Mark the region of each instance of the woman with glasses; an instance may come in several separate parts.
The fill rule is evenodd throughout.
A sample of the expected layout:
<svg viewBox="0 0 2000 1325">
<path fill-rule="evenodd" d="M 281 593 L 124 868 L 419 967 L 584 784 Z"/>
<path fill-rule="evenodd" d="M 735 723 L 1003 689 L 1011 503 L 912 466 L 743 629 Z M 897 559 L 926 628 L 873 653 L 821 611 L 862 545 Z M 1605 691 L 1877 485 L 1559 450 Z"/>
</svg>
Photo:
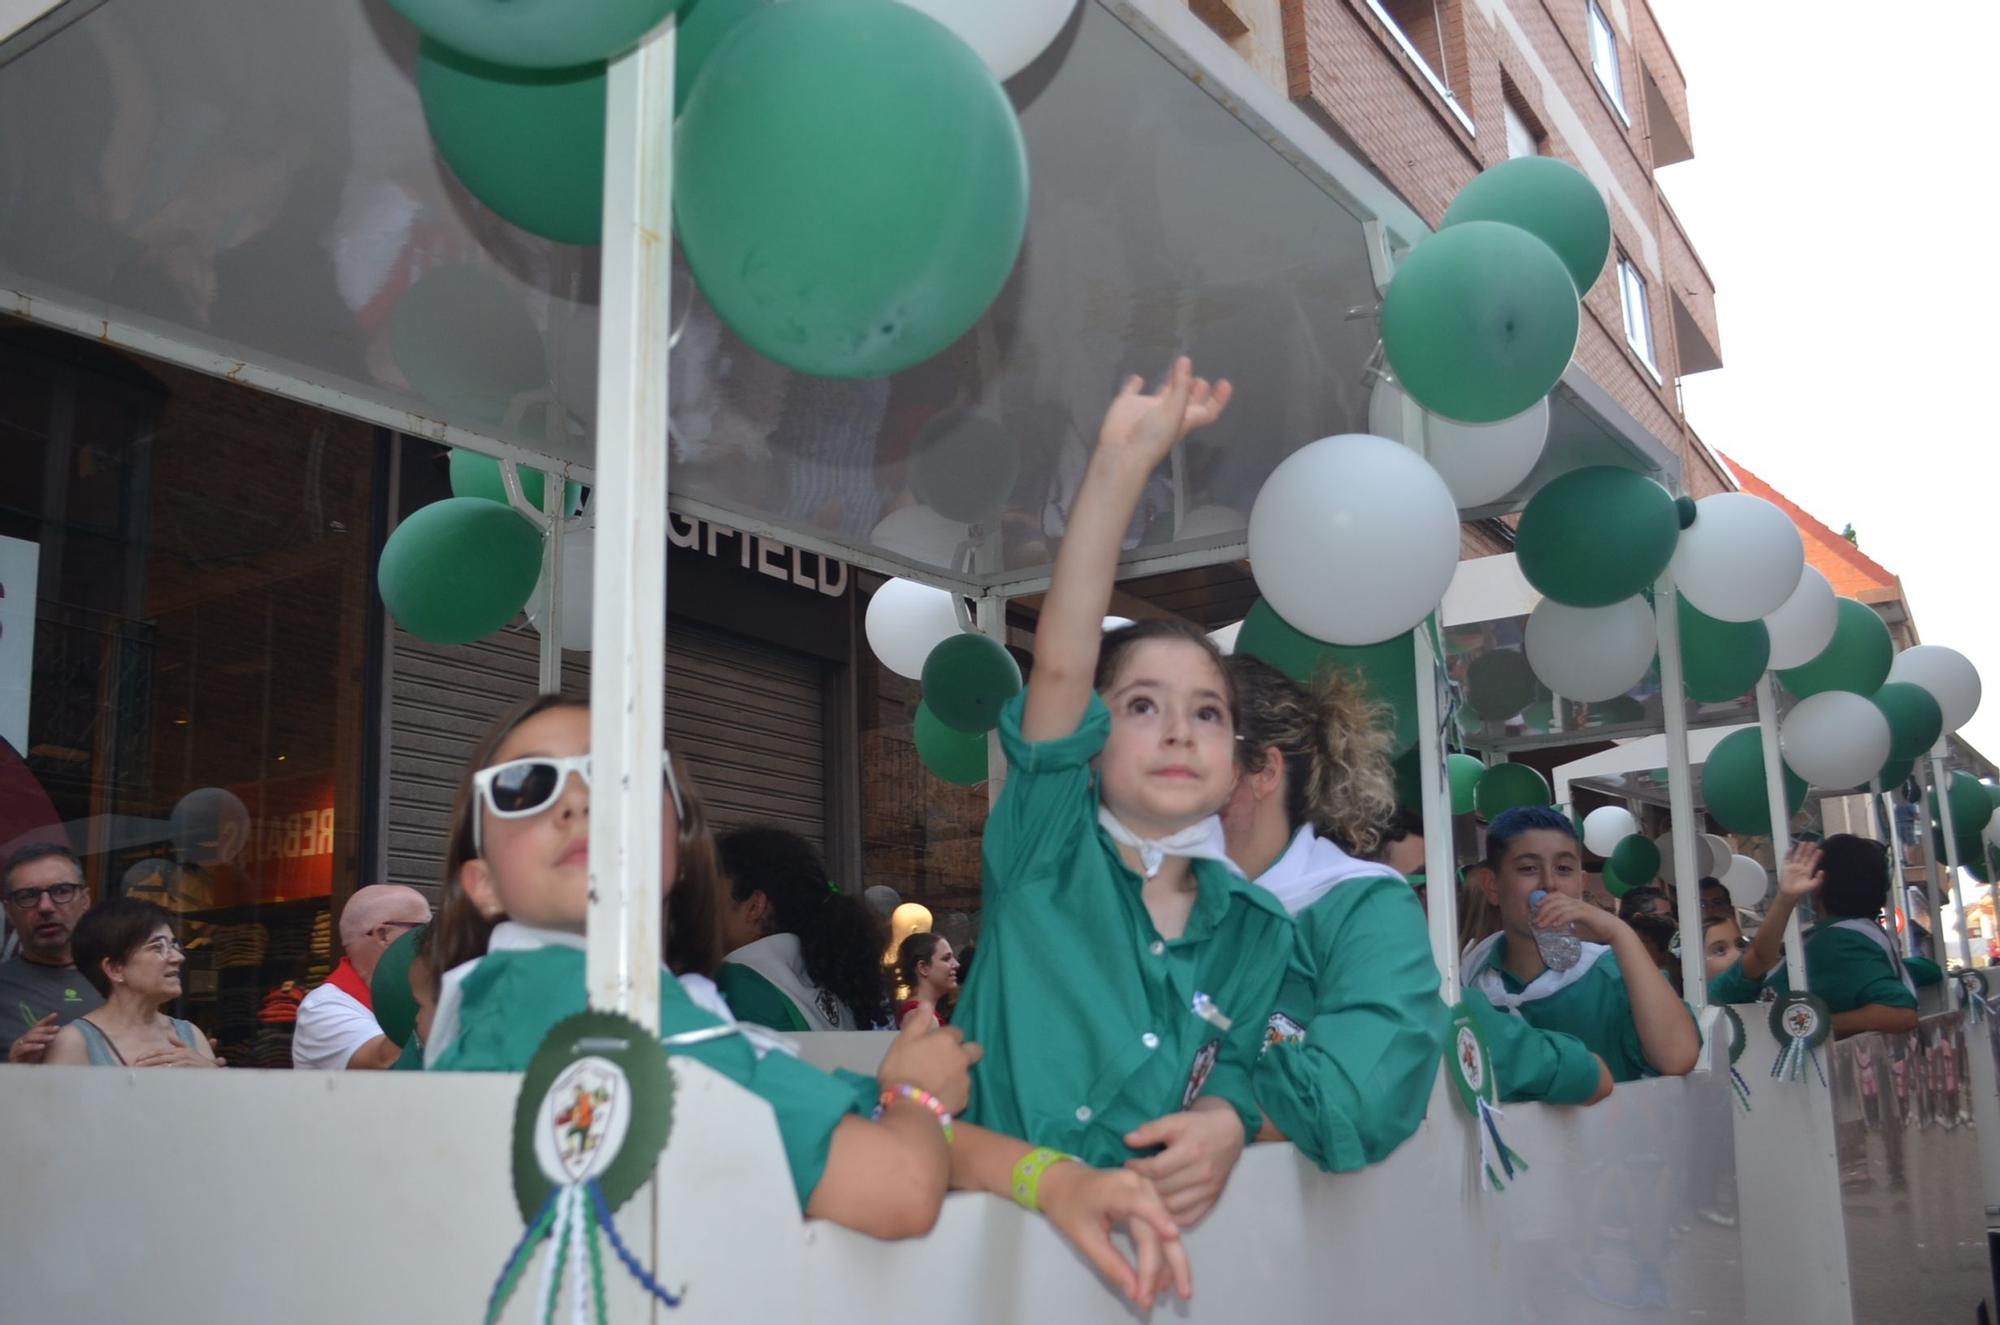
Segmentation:
<svg viewBox="0 0 2000 1325">
<path fill-rule="evenodd" d="M 160 1009 L 183 994 L 180 973 L 186 957 L 174 937 L 170 915 L 157 905 L 126 896 L 98 902 L 80 919 L 71 941 L 76 966 L 105 999 L 104 1005 L 65 1027 L 50 1045 L 45 1061 L 51 1065 L 113 1065 L 131 1067 L 218 1067 L 207 1038 L 189 1022 L 165 1015 Z"/>
</svg>

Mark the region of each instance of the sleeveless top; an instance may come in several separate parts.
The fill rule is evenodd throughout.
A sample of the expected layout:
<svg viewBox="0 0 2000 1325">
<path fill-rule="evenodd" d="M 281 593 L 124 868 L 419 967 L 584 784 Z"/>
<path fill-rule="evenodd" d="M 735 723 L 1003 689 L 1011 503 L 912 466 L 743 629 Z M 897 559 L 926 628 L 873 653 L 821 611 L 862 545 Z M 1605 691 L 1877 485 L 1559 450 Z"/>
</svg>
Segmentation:
<svg viewBox="0 0 2000 1325">
<path fill-rule="evenodd" d="M 116 1047 L 102 1029 L 85 1018 L 80 1018 L 73 1023 L 79 1030 L 85 1040 L 89 1065 L 110 1066 L 129 1066 Z M 177 1018 L 169 1018 L 175 1035 L 187 1049 L 197 1049 L 199 1032 L 190 1022 Z"/>
</svg>

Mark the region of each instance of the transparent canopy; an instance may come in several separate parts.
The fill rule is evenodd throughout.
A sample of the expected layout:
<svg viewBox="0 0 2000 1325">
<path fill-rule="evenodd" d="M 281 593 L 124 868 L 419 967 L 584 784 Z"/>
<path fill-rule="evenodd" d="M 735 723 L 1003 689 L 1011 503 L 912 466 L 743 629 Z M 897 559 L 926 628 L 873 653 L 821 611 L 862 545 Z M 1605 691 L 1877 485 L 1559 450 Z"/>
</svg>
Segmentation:
<svg viewBox="0 0 2000 1325">
<path fill-rule="evenodd" d="M 879 381 L 829 381 L 788 372 L 735 340 L 680 272 L 672 376 L 672 505 L 867 565 L 979 591 L 1039 589 L 1107 395 L 1124 373 L 1155 373 L 1178 351 L 1239 385 L 1238 404 L 1155 478 L 1127 546 L 1129 572 L 1240 557 L 1245 518 L 1262 481 L 1287 453 L 1322 435 L 1366 429 L 1379 260 L 1421 239 L 1421 223 L 1343 149 L 1179 6 L 1087 3 L 1057 48 L 1013 83 L 1032 163 L 1032 217 L 1019 267 L 987 316 L 957 344 L 919 368 Z M 255 0 L 153 0 L 99 6 L 31 46 L 17 39 L 0 81 L 1 283 L 18 312 L 392 426 L 498 454 L 542 458 L 589 477 L 597 372 L 597 251 L 554 244 L 512 228 L 470 198 L 434 155 L 412 80 L 415 33 L 378 0 L 282 6 Z M 1468 516 L 1505 512 L 1553 473 L 1591 462 L 1668 472 L 1672 456 L 1575 368 L 1556 394 L 1548 453 L 1520 492 Z M 1019 460 L 1006 492 L 946 494 L 983 508 L 969 524 L 916 501 L 911 458 L 967 413 L 1005 437 Z"/>
</svg>

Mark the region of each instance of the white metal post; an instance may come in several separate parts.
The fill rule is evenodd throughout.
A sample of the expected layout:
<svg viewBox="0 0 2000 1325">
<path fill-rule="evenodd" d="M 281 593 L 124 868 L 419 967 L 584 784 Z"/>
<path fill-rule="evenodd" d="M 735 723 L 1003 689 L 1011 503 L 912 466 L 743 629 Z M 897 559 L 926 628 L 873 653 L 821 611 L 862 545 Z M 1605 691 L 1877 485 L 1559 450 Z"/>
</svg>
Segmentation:
<svg viewBox="0 0 2000 1325">
<path fill-rule="evenodd" d="M 1785 787 L 1784 770 L 1779 742 L 1774 681 L 1767 670 L 1757 682 L 1756 701 L 1763 754 L 1775 865 L 1780 874 L 1791 850 L 1790 813 Z M 1796 910 L 1789 919 L 1784 938 L 1789 987 L 1794 992 L 1806 992 L 1808 988 L 1801 920 Z"/>
<path fill-rule="evenodd" d="M 1677 595 L 1671 573 L 1663 573 L 1655 585 L 1655 615 L 1667 755 L 1672 847 L 1680 925 L 1683 994 L 1699 1014 L 1707 1007 L 1704 950 L 1701 928 L 1700 877 L 1696 859 L 1697 826 L 1692 783 L 1682 659 L 1678 629 Z"/>
<path fill-rule="evenodd" d="M 1007 640 L 1006 613 L 1006 598 L 987 595 L 977 599 L 974 606 L 976 630 L 1006 647 Z M 987 788 L 989 809 L 996 804 L 1006 780 L 1006 765 L 997 729 L 988 736 L 988 771 Z M 962 608 L 963 599 L 954 594 L 954 602 Z"/>
<path fill-rule="evenodd" d="M 538 652 L 538 685 L 541 693 L 558 693 L 562 686 L 562 614 L 566 609 L 563 592 L 563 564 L 567 482 L 551 473 L 544 480 L 544 513 L 547 518 L 543 564 L 543 622 Z"/>
<path fill-rule="evenodd" d="M 1930 916 L 1933 945 L 1932 959 L 1942 968 L 1949 962 L 1942 912 L 1943 885 L 1938 854 L 1930 834 L 1920 831 L 1919 838 L 1926 862 L 1926 898 Z M 1916 774 L 1919 785 L 1919 806 L 1923 805 L 1932 788 L 1931 764 L 1926 757 L 1916 760 Z M 1958 1007 L 1957 988 L 1946 980 L 1948 1006 Z M 1928 816 L 1927 811 L 1920 816 L 1920 822 L 1928 827 Z"/>
<path fill-rule="evenodd" d="M 1456 908 L 1458 891 L 1453 825 L 1442 745 L 1439 662 L 1432 648 L 1428 622 L 1418 625 L 1414 634 L 1419 759 L 1422 788 L 1420 809 L 1424 828 L 1427 909 L 1433 955 L 1441 977 L 1440 993 L 1447 1006 L 1454 1006 L 1460 999 L 1459 936 Z"/>
<path fill-rule="evenodd" d="M 664 733 L 668 381 L 672 145 L 675 31 L 670 20 L 609 68 L 600 311 L 596 495 L 599 516 L 594 605 L 595 692 L 591 712 L 593 779 L 587 967 L 591 1006 L 623 1013 L 657 1031 L 661 947 L 662 757 Z"/>
<path fill-rule="evenodd" d="M 1941 739 L 1930 755 L 1934 797 L 1938 807 L 1938 817 L 1944 840 L 1945 856 L 1953 904 L 1956 912 L 1961 965 L 1968 970 L 1973 967 L 1969 934 L 1969 918 L 1965 903 L 1962 876 L 1949 798 L 1950 781 L 1944 762 L 1947 749 L 1946 741 Z"/>
<path fill-rule="evenodd" d="M 1906 913 L 1902 885 L 1902 867 L 1892 804 L 1876 778 L 1870 781 L 1870 797 L 1875 813 L 1881 817 L 1890 881 L 1890 899 L 1894 921 L 1901 936 L 1905 957 L 1916 956 L 1913 923 Z"/>
</svg>

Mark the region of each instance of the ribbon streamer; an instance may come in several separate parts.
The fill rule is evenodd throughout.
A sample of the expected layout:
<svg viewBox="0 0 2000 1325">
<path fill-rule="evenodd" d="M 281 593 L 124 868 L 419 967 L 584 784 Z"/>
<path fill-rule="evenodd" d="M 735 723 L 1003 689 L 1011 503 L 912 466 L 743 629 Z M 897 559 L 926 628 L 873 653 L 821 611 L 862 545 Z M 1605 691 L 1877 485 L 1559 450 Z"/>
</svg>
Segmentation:
<svg viewBox="0 0 2000 1325">
<path fill-rule="evenodd" d="M 1750 1089 L 1746 1080 L 1738 1069 L 1732 1065 L 1730 1069 L 1730 1074 L 1734 1095 L 1746 1115 L 1753 1110 L 1750 1101 Z"/>
<path fill-rule="evenodd" d="M 553 1325 L 566 1278 L 572 1274 L 571 1325 L 605 1325 L 608 1319 L 601 1240 L 608 1240 L 617 1258 L 651 1296 L 670 1309 L 680 1306 L 682 1298 L 667 1291 L 643 1266 L 621 1237 L 601 1185 L 594 1177 L 584 1183 L 554 1188 L 516 1245 L 488 1298 L 484 1325 L 495 1325 L 524 1274 L 536 1248 L 546 1237 L 549 1246 L 537 1299 L 541 1325 Z"/>
<path fill-rule="evenodd" d="M 1482 1098 L 1478 1102 L 1479 1132 L 1483 1172 L 1493 1191 L 1505 1191 L 1506 1182 L 1517 1179 L 1519 1173 L 1527 1171 L 1528 1165 L 1501 1137 L 1497 1124 L 1504 1116 L 1502 1110 Z"/>
</svg>

